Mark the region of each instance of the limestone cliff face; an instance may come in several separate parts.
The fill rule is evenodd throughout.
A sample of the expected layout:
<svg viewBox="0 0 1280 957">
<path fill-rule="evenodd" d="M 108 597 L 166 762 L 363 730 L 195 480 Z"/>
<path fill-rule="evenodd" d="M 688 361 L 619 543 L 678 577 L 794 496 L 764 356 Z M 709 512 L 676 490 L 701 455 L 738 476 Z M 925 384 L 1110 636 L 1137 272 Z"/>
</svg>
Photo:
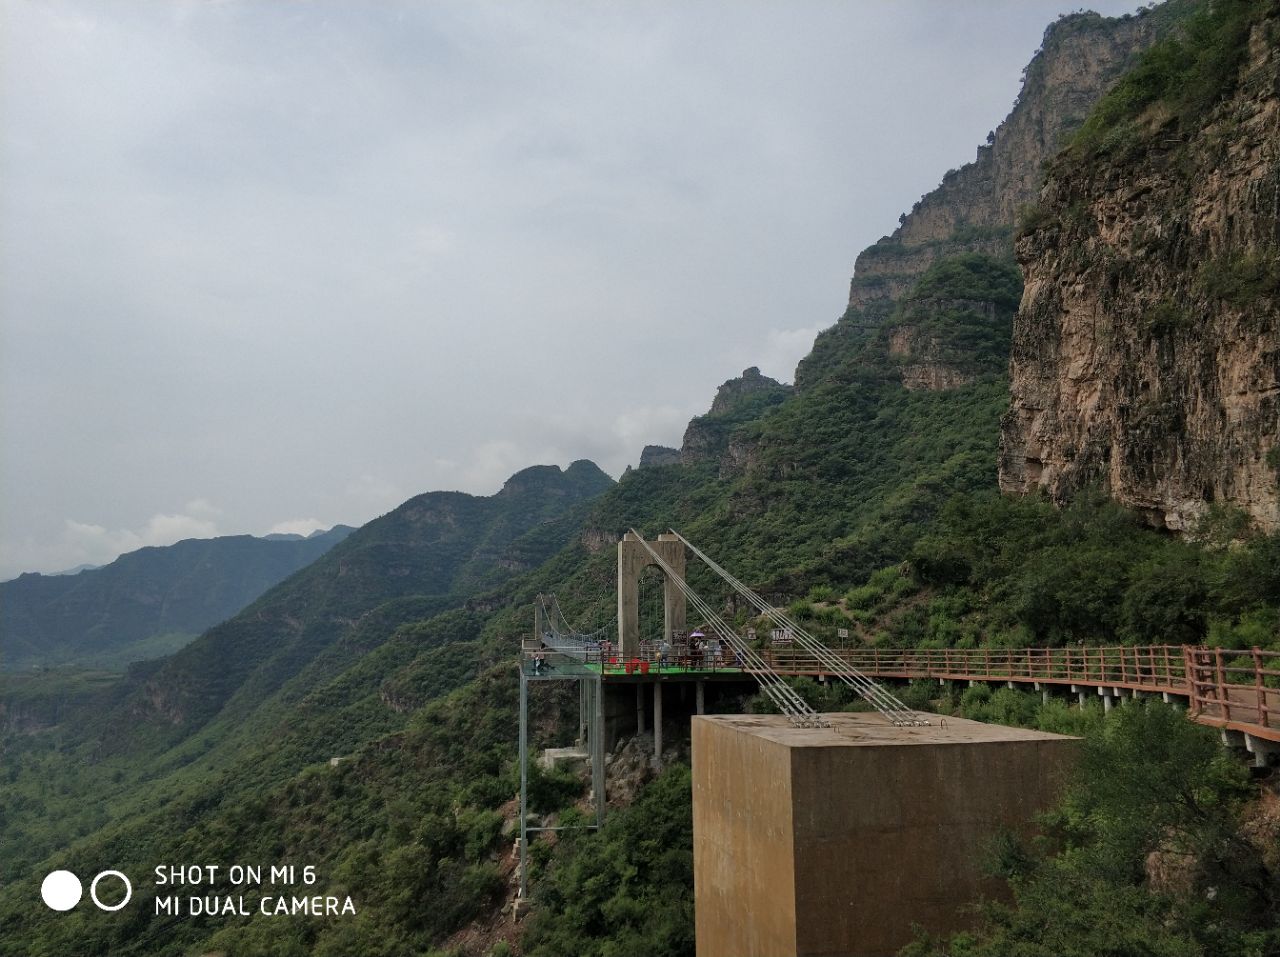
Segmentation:
<svg viewBox="0 0 1280 957">
<path fill-rule="evenodd" d="M 786 399 L 793 391 L 792 387 L 762 374 L 757 366 L 744 370 L 742 376 L 727 381 L 719 387 L 709 412 L 690 421 L 685 433 L 680 454 L 682 463 L 689 464 L 714 460 L 721 461 L 722 466 L 732 469 L 735 457 L 729 455 L 730 434 L 735 426 L 755 418 Z"/>
<path fill-rule="evenodd" d="M 1265 530 L 1280 527 L 1276 490 L 1280 418 L 1280 28 L 1274 17 L 1253 28 L 1238 87 L 1191 129 L 1184 129 L 1155 107 L 1139 118 L 1140 139 L 1122 149 L 1058 162 L 1043 188 L 1037 226 L 1019 240 L 1017 250 L 1026 285 L 1015 325 L 1011 372 L 1012 405 L 1003 422 L 999 483 L 1007 493 L 1043 488 L 1057 500 L 1088 484 L 1101 483 L 1122 503 L 1144 510 L 1152 522 L 1175 530 L 1190 529 L 1214 501 L 1243 507 Z"/>
<path fill-rule="evenodd" d="M 642 469 L 666 465 L 679 464 L 681 459 L 680 450 L 668 447 L 655 445 L 646 445 L 642 451 L 638 467 Z"/>
<path fill-rule="evenodd" d="M 986 367 L 979 370 L 971 355 L 956 356 L 945 337 L 928 330 L 929 320 L 939 322 L 954 321 L 954 316 L 972 314 L 985 324 L 992 325 L 998 322 L 996 303 L 990 300 L 922 299 L 903 303 L 901 324 L 888 329 L 887 355 L 897 362 L 898 372 L 904 387 L 910 391 L 941 391 L 956 388 L 972 382 L 980 371 L 990 371 L 991 362 L 984 363 Z"/>
<path fill-rule="evenodd" d="M 937 258 L 959 252 L 978 252 L 994 256 L 1008 255 L 1010 232 L 1019 208 L 1034 201 L 1039 184 L 1042 164 L 1056 153 L 1102 95 L 1131 62 L 1134 56 L 1152 42 L 1169 13 L 1165 11 L 1109 20 L 1092 12 L 1064 17 L 1047 29 L 1041 48 L 1026 69 L 1022 91 L 1011 113 L 977 152 L 975 161 L 946 174 L 940 186 L 920 200 L 895 232 L 858 256 L 848 302 L 859 307 L 879 298 L 897 298 L 909 288 Z"/>
<path fill-rule="evenodd" d="M 1014 225 L 1019 209 L 1035 201 L 1044 163 L 1058 151 L 1115 81 L 1182 13 L 1189 0 L 1172 0 L 1152 10 L 1121 18 L 1105 18 L 1090 12 L 1063 17 L 1047 29 L 1043 43 L 1026 70 L 1022 91 L 1008 117 L 978 150 L 975 161 L 945 175 L 941 185 L 921 199 L 902 219 L 900 228 L 857 256 L 846 312 L 839 322 L 819 335 L 812 353 L 796 369 L 796 388 L 803 391 L 839 372 L 840 363 L 894 314 L 894 305 L 902 301 L 933 264 L 949 257 L 976 253 L 999 259 L 1012 258 Z M 904 370 L 903 381 L 911 388 L 952 388 L 962 383 L 960 378 L 926 360 L 921 368 Z"/>
</svg>

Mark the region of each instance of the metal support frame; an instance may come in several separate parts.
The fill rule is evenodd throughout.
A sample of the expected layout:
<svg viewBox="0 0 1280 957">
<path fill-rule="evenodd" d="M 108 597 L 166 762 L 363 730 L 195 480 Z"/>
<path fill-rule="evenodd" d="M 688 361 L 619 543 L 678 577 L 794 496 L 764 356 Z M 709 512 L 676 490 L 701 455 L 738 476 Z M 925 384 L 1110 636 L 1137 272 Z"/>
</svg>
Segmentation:
<svg viewBox="0 0 1280 957">
<path fill-rule="evenodd" d="M 577 829 L 597 830 L 603 823 L 605 814 L 605 731 L 603 686 L 600 675 L 587 671 L 553 669 L 547 673 L 535 675 L 526 671 L 524 660 L 519 663 L 519 744 L 520 786 L 518 832 L 519 836 L 519 901 L 528 901 L 528 841 L 531 833 Z M 575 681 L 579 687 L 579 742 L 585 744 L 590 760 L 592 797 L 595 813 L 595 823 L 577 826 L 528 827 L 529 717 L 529 683 L 545 681 Z"/>
</svg>

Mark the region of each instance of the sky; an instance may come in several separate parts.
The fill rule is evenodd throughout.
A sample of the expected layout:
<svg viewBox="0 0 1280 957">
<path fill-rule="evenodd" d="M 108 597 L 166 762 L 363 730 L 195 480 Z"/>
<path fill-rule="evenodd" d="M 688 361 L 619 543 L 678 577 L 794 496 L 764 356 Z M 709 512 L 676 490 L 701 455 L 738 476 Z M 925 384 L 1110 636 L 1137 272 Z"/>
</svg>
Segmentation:
<svg viewBox="0 0 1280 957">
<path fill-rule="evenodd" d="M 265 0 L 0 0 L 0 578 L 108 562 L 124 551 L 189 538 L 362 524 L 420 492 L 446 488 L 491 495 L 520 467 L 590 458 L 616 478 L 647 443 L 678 446 L 688 418 L 707 410 L 718 384 L 752 365 L 787 382 L 816 335 L 842 313 L 854 259 L 951 168 L 964 164 L 1012 107 L 1021 71 L 1065 0 L 653 0 L 601 3 L 463 0 L 269 2 Z M 1118 15 L 1138 4 L 1107 0 L 1089 8 Z"/>
</svg>

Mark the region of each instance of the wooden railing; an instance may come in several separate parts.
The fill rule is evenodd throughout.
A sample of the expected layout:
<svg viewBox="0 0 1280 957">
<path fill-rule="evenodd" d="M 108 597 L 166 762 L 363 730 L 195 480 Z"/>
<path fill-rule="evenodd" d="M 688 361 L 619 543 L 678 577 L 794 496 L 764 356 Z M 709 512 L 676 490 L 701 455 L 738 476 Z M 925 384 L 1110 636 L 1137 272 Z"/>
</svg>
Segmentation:
<svg viewBox="0 0 1280 957">
<path fill-rule="evenodd" d="M 1187 700 L 1191 716 L 1204 724 L 1247 732 L 1272 741 L 1280 741 L 1280 652 L 1257 649 L 1237 650 L 1177 645 L 1096 647 L 1079 645 L 1056 648 L 1008 649 L 831 649 L 829 653 L 865 675 L 882 678 L 963 680 L 1074 685 L 1176 695 Z M 719 657 L 678 646 L 663 657 L 648 645 L 637 655 L 624 657 L 614 650 L 590 649 L 580 660 L 609 678 L 625 676 L 648 677 L 752 671 L 738 655 L 722 645 Z M 833 669 L 799 646 L 761 650 L 765 662 L 780 674 L 818 676 L 833 674 Z M 528 658 L 538 645 L 531 643 L 522 650 Z"/>
<path fill-rule="evenodd" d="M 1081 683 L 1186 693 L 1186 661 L 1182 646 L 1114 647 L 1076 647 L 1025 649 L 849 649 L 832 651 L 849 665 L 866 674 L 910 678 L 924 677 L 1020 680 L 1059 683 Z M 802 650 L 772 650 L 765 657 L 778 671 L 796 674 L 822 673 L 817 661 Z"/>
<path fill-rule="evenodd" d="M 1191 711 L 1207 723 L 1244 730 L 1262 729 L 1264 737 L 1280 741 L 1280 653 L 1255 648 L 1245 651 L 1188 646 L 1184 649 L 1186 658 L 1187 688 Z"/>
<path fill-rule="evenodd" d="M 1192 716 L 1203 723 L 1250 732 L 1271 740 L 1280 740 L 1280 652 L 1257 649 L 1237 650 L 1193 646 L 1077 647 L 1018 649 L 833 649 L 832 653 L 852 667 L 872 677 L 1031 682 L 1117 688 L 1158 693 L 1163 692 L 1187 698 Z M 832 672 L 804 650 L 776 649 L 764 652 L 765 660 L 780 673 L 796 675 L 820 675 Z"/>
</svg>

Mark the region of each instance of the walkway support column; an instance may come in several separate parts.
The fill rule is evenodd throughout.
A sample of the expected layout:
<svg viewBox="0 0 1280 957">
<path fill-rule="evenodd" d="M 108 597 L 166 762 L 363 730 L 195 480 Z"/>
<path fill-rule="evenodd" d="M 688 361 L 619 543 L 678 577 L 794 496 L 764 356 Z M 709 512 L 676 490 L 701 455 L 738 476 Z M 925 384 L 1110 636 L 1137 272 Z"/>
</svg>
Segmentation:
<svg viewBox="0 0 1280 957">
<path fill-rule="evenodd" d="M 643 686 L 637 683 L 636 688 L 636 717 L 637 735 L 641 735 L 645 733 L 646 718 L 643 691 Z"/>
<path fill-rule="evenodd" d="M 657 681 L 653 683 L 654 707 L 654 750 L 655 760 L 659 765 L 661 761 L 663 744 L 662 737 L 662 681 Z"/>
<path fill-rule="evenodd" d="M 603 824 L 606 811 L 606 783 L 605 766 L 606 722 L 604 707 L 604 687 L 601 679 L 597 677 L 593 679 L 584 679 L 590 688 L 592 724 L 589 734 L 592 763 L 592 789 L 596 814 L 596 827 Z"/>
<path fill-rule="evenodd" d="M 522 900 L 527 897 L 527 848 L 528 834 L 527 830 L 528 736 L 528 687 L 526 678 L 522 667 L 519 679 L 519 758 L 520 762 L 519 841 L 519 882 L 518 897 Z"/>
<path fill-rule="evenodd" d="M 696 712 L 699 716 L 705 714 L 705 681 L 697 681 L 695 685 L 696 703 Z"/>
</svg>

